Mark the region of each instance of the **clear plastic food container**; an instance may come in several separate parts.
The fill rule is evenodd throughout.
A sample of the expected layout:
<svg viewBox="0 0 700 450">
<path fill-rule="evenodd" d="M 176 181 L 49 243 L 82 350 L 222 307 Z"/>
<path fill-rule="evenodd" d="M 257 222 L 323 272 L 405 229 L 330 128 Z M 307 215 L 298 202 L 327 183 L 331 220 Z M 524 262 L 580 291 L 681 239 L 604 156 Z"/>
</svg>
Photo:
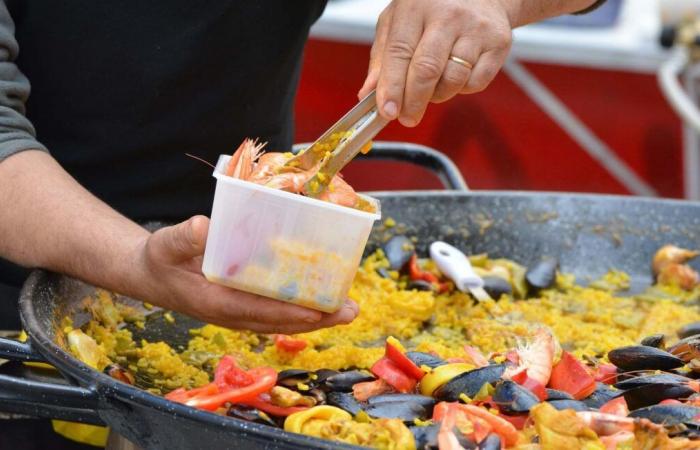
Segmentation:
<svg viewBox="0 0 700 450">
<path fill-rule="evenodd" d="M 327 312 L 333 312 L 339 309 L 346 299 L 374 222 L 381 218 L 379 201 L 368 197 L 363 197 L 375 205 L 377 213 L 370 213 L 266 187 L 226 176 L 224 172 L 231 156 L 221 155 L 214 172 L 217 183 L 202 271 L 210 282 Z"/>
</svg>

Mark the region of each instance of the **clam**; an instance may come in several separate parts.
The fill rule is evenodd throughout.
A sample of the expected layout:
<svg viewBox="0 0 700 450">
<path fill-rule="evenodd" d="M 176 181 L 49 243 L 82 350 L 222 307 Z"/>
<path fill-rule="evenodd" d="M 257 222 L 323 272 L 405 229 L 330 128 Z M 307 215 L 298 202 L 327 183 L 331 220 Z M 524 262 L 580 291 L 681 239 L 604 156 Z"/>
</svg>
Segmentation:
<svg viewBox="0 0 700 450">
<path fill-rule="evenodd" d="M 670 353 L 657 348 L 639 345 L 623 347 L 610 351 L 608 354 L 609 361 L 619 368 L 626 371 L 647 370 L 668 370 L 680 367 L 684 365 L 684 361 Z"/>
</svg>

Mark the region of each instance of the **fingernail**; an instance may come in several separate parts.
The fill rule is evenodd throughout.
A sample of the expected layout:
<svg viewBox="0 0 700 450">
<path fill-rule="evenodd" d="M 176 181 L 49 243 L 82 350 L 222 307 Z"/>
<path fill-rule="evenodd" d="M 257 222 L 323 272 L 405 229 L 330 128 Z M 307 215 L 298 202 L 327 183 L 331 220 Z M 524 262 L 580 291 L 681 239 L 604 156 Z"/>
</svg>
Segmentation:
<svg viewBox="0 0 700 450">
<path fill-rule="evenodd" d="M 338 319 L 340 323 L 347 324 L 351 323 L 354 320 L 357 315 L 353 308 L 349 306 L 344 306 L 341 310 Z"/>
<path fill-rule="evenodd" d="M 414 127 L 417 125 L 417 121 L 415 119 L 408 117 L 402 117 L 398 120 L 403 126 L 408 127 Z"/>
<path fill-rule="evenodd" d="M 359 314 L 359 307 L 356 302 L 355 302 L 351 300 L 347 300 L 344 306 L 350 308 L 351 308 L 356 315 Z"/>
<path fill-rule="evenodd" d="M 398 108 L 396 103 L 392 101 L 389 101 L 384 104 L 384 111 L 387 116 L 392 119 L 396 118 L 398 114 Z"/>
</svg>

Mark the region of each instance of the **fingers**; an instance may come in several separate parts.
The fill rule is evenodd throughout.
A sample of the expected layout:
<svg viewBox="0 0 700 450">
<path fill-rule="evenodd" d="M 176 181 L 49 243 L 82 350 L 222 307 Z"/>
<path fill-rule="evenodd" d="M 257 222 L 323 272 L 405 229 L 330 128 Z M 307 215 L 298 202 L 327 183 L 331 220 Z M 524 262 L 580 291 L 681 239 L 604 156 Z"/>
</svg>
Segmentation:
<svg viewBox="0 0 700 450">
<path fill-rule="evenodd" d="M 381 67 L 377 84 L 377 102 L 380 114 L 387 120 L 397 119 L 402 106 L 408 70 L 415 51 L 420 41 L 423 30 L 423 21 L 420 15 L 412 9 L 416 6 L 409 1 L 395 4 L 390 23 L 386 42 L 381 57 Z"/>
<path fill-rule="evenodd" d="M 462 59 L 471 65 L 471 69 L 455 61 L 448 60 L 446 67 L 432 97 L 431 101 L 435 103 L 440 103 L 448 100 L 460 93 L 467 83 L 472 73 L 473 68 L 476 62 L 479 58 L 479 50 L 475 47 L 472 39 L 461 37 L 455 44 L 450 54 Z"/>
<path fill-rule="evenodd" d="M 293 334 L 304 333 L 324 328 L 328 328 L 337 325 L 349 324 L 356 317 L 359 312 L 357 306 L 354 302 L 348 301 L 340 310 L 332 314 L 323 314 L 323 318 L 314 324 L 304 323 L 295 323 L 275 324 L 271 325 L 252 322 L 247 323 L 243 322 L 238 324 L 237 328 L 246 329 L 260 333 L 275 334 Z"/>
<path fill-rule="evenodd" d="M 451 51 L 454 45 L 455 33 L 442 27 L 434 26 L 427 29 L 424 33 L 409 65 L 403 103 L 400 114 L 399 120 L 404 126 L 413 127 L 419 123 L 423 116 L 430 100 L 433 96 L 437 85 L 446 70 L 455 63 L 448 63 Z M 464 77 L 461 88 L 466 80 Z"/>
<path fill-rule="evenodd" d="M 508 54 L 507 50 L 498 49 L 485 52 L 480 57 L 474 67 L 467 83 L 461 90 L 461 94 L 471 94 L 483 91 L 491 83 L 498 73 L 506 60 Z"/>
<path fill-rule="evenodd" d="M 381 66 L 381 62 L 388 35 L 393 13 L 393 3 L 391 3 L 382 13 L 378 19 L 374 42 L 370 54 L 370 58 L 368 74 L 362 87 L 358 93 L 358 99 L 362 99 L 368 95 L 372 90 L 376 88 Z"/>
<path fill-rule="evenodd" d="M 209 219 L 204 216 L 195 216 L 182 223 L 172 226 L 163 228 L 155 232 L 151 238 L 149 244 L 152 250 L 167 261 L 175 263 L 185 261 L 203 254 L 206 243 L 209 223 Z"/>
</svg>

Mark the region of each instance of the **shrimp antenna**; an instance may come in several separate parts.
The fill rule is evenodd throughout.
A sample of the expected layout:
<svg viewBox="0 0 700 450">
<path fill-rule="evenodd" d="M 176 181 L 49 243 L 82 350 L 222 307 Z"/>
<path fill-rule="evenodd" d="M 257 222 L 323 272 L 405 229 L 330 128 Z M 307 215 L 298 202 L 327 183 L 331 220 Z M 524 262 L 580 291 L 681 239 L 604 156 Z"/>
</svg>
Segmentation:
<svg viewBox="0 0 700 450">
<path fill-rule="evenodd" d="M 216 169 L 216 167 L 211 163 L 200 157 L 187 153 L 184 154 L 189 157 L 199 161 L 209 166 L 214 169 Z"/>
</svg>

